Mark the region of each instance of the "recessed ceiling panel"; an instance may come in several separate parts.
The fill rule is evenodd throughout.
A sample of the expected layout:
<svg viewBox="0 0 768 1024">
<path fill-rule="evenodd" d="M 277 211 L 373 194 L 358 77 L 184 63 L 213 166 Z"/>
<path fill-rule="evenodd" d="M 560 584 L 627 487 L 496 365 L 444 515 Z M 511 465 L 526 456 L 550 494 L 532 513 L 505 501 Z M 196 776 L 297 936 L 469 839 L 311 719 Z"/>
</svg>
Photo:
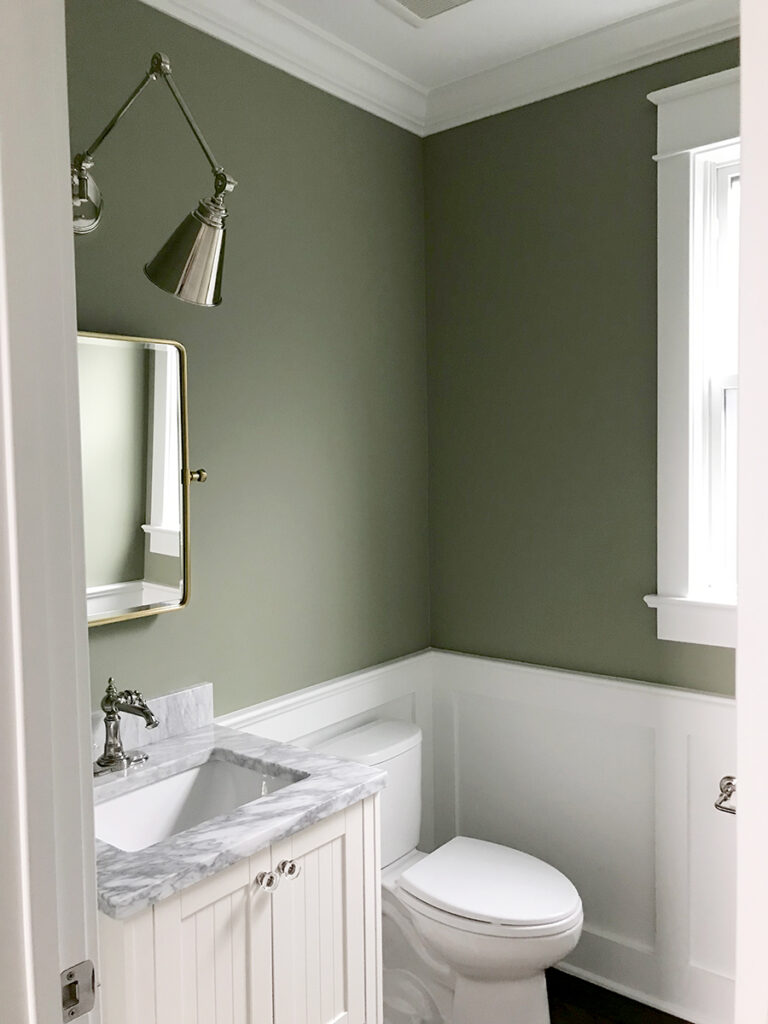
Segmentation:
<svg viewBox="0 0 768 1024">
<path fill-rule="evenodd" d="M 427 20 L 444 13 L 454 8 L 470 2 L 470 0 L 380 0 L 384 5 L 410 22 Z"/>
<path fill-rule="evenodd" d="M 679 10 L 692 4 L 718 7 L 732 5 L 733 0 L 473 0 L 455 5 L 455 0 L 263 0 L 268 7 L 283 8 L 424 88 L 431 89 L 468 77 L 615 23 L 667 7 Z M 452 3 L 442 16 L 420 17 L 414 11 Z M 260 0 L 217 0 L 217 9 L 255 4 Z M 212 10 L 211 0 L 184 0 L 184 3 L 203 3 Z"/>
</svg>

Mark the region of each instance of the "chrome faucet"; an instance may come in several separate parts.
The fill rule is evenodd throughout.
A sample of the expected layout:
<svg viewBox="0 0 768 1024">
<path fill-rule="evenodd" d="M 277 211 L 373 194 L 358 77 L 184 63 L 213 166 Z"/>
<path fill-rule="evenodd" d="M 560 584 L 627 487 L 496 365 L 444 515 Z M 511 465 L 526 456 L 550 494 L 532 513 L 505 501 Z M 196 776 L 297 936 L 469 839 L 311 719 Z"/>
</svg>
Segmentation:
<svg viewBox="0 0 768 1024">
<path fill-rule="evenodd" d="M 114 679 L 109 677 L 105 695 L 101 702 L 101 708 L 105 714 L 104 724 L 106 733 L 104 750 L 94 763 L 93 768 L 96 776 L 111 772 L 123 770 L 146 761 L 149 755 L 141 750 L 124 751 L 120 731 L 120 712 L 137 715 L 143 719 L 147 728 L 157 728 L 159 721 L 146 703 L 141 693 L 137 691 L 125 690 L 118 692 L 114 684 Z"/>
</svg>

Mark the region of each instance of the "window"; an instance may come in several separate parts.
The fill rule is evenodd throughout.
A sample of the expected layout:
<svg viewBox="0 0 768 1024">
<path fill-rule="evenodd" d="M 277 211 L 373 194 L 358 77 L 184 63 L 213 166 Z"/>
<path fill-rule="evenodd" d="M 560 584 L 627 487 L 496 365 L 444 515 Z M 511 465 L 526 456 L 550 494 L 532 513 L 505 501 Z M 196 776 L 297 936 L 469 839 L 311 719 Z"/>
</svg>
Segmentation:
<svg viewBox="0 0 768 1024">
<path fill-rule="evenodd" d="M 738 69 L 653 93 L 648 98 L 658 106 L 658 333 L 658 593 L 644 598 L 656 610 L 658 638 L 735 647 L 736 619 L 736 443 L 738 387 L 738 265 L 740 174 Z"/>
<path fill-rule="evenodd" d="M 179 351 L 172 345 L 147 345 L 152 351 L 151 371 L 152 389 L 150 424 L 148 432 L 148 504 L 149 522 L 141 528 L 149 536 L 149 552 L 178 559 L 182 553 L 181 548 L 182 489 L 181 482 L 181 432 Z"/>
<path fill-rule="evenodd" d="M 691 390 L 692 432 L 691 569 L 690 594 L 706 600 L 736 601 L 736 458 L 738 338 L 739 144 L 727 144 L 693 154 L 693 209 L 691 311 Z"/>
</svg>

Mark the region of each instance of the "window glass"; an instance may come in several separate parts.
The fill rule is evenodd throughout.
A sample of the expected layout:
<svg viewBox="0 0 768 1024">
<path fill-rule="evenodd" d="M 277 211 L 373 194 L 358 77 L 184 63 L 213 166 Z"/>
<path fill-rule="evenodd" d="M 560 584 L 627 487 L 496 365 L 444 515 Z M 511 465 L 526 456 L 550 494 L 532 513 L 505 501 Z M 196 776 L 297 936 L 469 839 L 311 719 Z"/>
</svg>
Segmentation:
<svg viewBox="0 0 768 1024">
<path fill-rule="evenodd" d="M 739 144 L 728 144 L 695 153 L 693 165 L 693 227 L 691 313 L 691 399 L 692 449 L 690 549 L 692 595 L 712 600 L 733 601 L 736 593 L 736 499 L 737 483 L 736 450 L 738 367 L 738 270 L 740 197 Z"/>
</svg>

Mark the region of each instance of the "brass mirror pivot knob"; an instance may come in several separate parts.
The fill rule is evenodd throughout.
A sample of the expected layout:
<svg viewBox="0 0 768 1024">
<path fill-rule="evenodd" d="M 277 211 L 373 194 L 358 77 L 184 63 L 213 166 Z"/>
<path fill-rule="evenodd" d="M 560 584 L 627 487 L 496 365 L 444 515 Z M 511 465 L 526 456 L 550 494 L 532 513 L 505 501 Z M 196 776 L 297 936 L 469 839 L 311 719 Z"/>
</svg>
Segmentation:
<svg viewBox="0 0 768 1024">
<path fill-rule="evenodd" d="M 190 482 L 197 482 L 204 483 L 207 479 L 208 474 L 205 469 L 201 468 L 194 471 L 190 471 L 189 476 Z"/>
</svg>

